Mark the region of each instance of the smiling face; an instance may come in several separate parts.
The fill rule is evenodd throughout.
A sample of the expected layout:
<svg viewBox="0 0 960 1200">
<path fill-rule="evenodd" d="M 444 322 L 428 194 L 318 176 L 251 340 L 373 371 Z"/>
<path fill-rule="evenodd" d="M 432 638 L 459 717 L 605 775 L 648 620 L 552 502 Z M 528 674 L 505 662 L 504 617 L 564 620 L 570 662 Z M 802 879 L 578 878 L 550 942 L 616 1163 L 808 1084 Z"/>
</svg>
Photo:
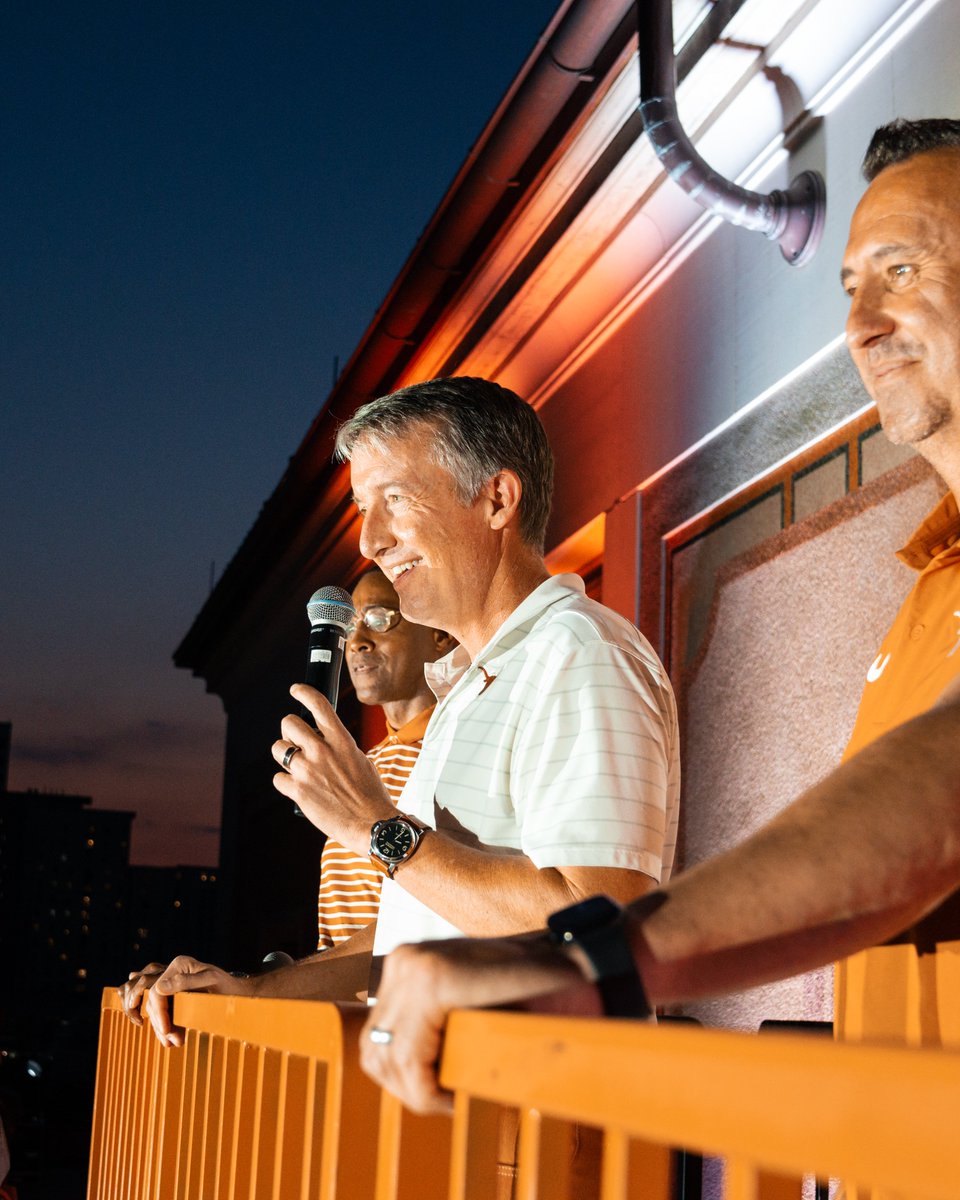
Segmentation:
<svg viewBox="0 0 960 1200">
<path fill-rule="evenodd" d="M 363 519 L 360 541 L 361 552 L 376 563 L 395 586 L 403 616 L 418 624 L 445 629 L 461 643 L 472 660 L 517 606 L 549 576 L 541 554 L 521 533 L 522 483 L 518 473 L 505 466 L 480 483 L 475 499 L 464 503 L 451 470 L 437 463 L 438 430 L 429 420 L 410 419 L 397 434 L 361 436 L 351 446 L 350 461 L 354 498 Z"/>
<path fill-rule="evenodd" d="M 348 670 L 359 700 L 365 705 L 381 705 L 391 726 L 397 728 L 417 715 L 435 699 L 424 681 L 424 663 L 434 661 L 450 648 L 450 639 L 438 631 L 411 623 L 401 618 L 393 627 L 381 633 L 371 631 L 359 622 L 346 644 L 346 659 Z M 363 576 L 354 588 L 353 599 L 358 615 L 371 608 L 380 607 L 396 610 L 399 606 L 397 594 L 391 584 L 378 570 Z"/>
<path fill-rule="evenodd" d="M 403 615 L 411 621 L 447 630 L 464 642 L 482 621 L 484 605 L 500 557 L 500 539 L 490 519 L 491 503 L 484 492 L 472 504 L 464 505 L 457 496 L 452 475 L 434 462 L 431 452 L 432 429 L 421 423 L 380 449 L 362 440 L 354 447 L 350 463 L 354 497 L 364 520 L 359 547 L 364 555 L 374 561 L 395 585 Z"/>
<path fill-rule="evenodd" d="M 945 440 L 957 443 L 960 426 L 960 187 L 960 150 L 937 150 L 885 168 L 870 185 L 854 214 L 840 279 L 852 302 L 847 322 L 847 343 L 868 392 L 877 404 L 884 431 L 892 442 L 914 445 L 926 455 L 938 456 Z"/>
</svg>

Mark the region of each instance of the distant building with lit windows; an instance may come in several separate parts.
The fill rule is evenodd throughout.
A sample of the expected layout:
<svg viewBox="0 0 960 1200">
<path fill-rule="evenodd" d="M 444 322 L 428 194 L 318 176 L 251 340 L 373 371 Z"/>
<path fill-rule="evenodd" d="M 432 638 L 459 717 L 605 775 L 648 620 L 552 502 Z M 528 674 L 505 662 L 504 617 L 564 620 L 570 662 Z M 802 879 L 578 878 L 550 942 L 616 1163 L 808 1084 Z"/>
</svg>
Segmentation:
<svg viewBox="0 0 960 1200">
<path fill-rule="evenodd" d="M 130 948 L 131 966 L 141 966 L 151 961 L 166 962 L 186 948 L 200 958 L 216 959 L 215 933 L 217 868 L 184 866 L 172 867 L 134 866 L 129 869 L 129 911 L 130 923 L 127 941 Z"/>
<path fill-rule="evenodd" d="M 64 996 L 98 994 L 105 982 L 116 980 L 124 969 L 129 970 L 126 940 L 130 830 L 133 812 L 92 809 L 90 797 L 10 791 L 0 793 L 0 910 L 4 915 L 0 931 L 0 951 L 5 962 L 17 964 L 17 971 L 4 972 L 0 987 L 0 1004 L 5 1008 L 29 991 L 33 1003 L 63 1005 Z"/>
</svg>

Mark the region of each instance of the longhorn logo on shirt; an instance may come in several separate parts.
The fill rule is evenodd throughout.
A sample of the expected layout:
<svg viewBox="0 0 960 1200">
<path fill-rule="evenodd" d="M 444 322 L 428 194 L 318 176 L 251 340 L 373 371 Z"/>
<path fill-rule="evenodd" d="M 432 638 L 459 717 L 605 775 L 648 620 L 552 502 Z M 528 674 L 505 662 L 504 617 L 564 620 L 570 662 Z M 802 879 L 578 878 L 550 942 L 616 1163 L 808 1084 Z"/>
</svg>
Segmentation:
<svg viewBox="0 0 960 1200">
<path fill-rule="evenodd" d="M 867 673 L 867 681 L 870 683 L 875 682 L 880 678 L 889 662 L 891 657 L 889 653 L 884 656 L 881 652 L 870 666 Z"/>
</svg>

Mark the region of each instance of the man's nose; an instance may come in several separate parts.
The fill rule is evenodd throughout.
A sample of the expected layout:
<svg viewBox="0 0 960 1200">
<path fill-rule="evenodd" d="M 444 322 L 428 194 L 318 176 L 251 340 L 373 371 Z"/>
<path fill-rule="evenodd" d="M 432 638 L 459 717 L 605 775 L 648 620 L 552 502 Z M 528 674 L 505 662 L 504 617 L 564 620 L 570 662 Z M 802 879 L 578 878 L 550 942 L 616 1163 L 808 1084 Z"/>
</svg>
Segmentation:
<svg viewBox="0 0 960 1200">
<path fill-rule="evenodd" d="M 366 558 L 376 562 L 379 556 L 393 544 L 393 540 L 386 515 L 371 506 L 363 516 L 359 544 L 361 552 Z"/>
<path fill-rule="evenodd" d="M 355 652 L 364 652 L 368 651 L 372 648 L 373 642 L 367 627 L 363 622 L 358 621 L 347 639 L 347 645 L 349 649 Z"/>
<path fill-rule="evenodd" d="M 895 321 L 889 308 L 886 291 L 876 283 L 865 283 L 856 289 L 852 297 L 846 324 L 846 338 L 849 348 L 853 350 L 866 348 L 875 341 L 891 334 L 895 328 Z"/>
</svg>

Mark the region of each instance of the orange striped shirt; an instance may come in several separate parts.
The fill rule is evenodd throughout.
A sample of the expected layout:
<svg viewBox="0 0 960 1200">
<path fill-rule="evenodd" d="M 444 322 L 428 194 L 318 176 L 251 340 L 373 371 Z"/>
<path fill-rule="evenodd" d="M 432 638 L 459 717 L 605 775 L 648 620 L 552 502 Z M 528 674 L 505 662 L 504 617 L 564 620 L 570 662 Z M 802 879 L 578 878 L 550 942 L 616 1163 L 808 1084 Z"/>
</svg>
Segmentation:
<svg viewBox="0 0 960 1200">
<path fill-rule="evenodd" d="M 377 919 L 383 871 L 366 856 L 361 856 L 329 838 L 322 850 L 318 902 L 318 951 L 328 950 Z M 367 753 L 377 770 L 390 797 L 397 803 L 419 753 L 427 724 L 435 706 L 431 706 L 396 731 L 388 725 L 387 737 Z"/>
</svg>

